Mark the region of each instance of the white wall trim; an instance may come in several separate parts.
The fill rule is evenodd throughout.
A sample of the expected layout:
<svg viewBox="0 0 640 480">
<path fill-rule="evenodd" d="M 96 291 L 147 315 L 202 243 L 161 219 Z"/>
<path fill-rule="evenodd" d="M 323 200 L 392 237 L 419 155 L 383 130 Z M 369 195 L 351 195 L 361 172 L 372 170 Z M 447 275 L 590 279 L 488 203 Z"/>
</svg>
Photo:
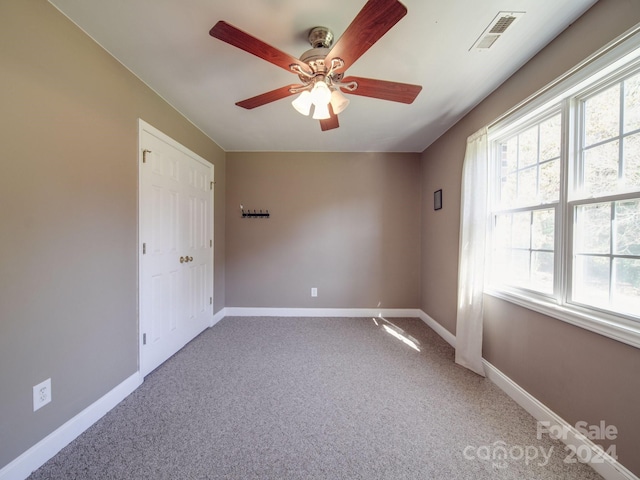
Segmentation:
<svg viewBox="0 0 640 480">
<path fill-rule="evenodd" d="M 502 291 L 495 289 L 488 289 L 483 293 L 500 299 L 576 326 L 640 349 L 640 328 L 637 321 L 624 318 L 604 312 L 597 314 L 593 309 L 583 308 L 578 305 L 560 305 L 531 297 L 517 291 Z"/>
<path fill-rule="evenodd" d="M 223 308 L 214 314 L 210 322 L 209 327 L 212 327 L 225 317 L 226 308 Z"/>
<path fill-rule="evenodd" d="M 40 467 L 81 434 L 140 386 L 143 380 L 142 376 L 137 372 L 116 387 L 33 446 L 0 470 L 0 480 L 23 480 Z"/>
<path fill-rule="evenodd" d="M 419 309 L 391 309 L 369 308 L 286 308 L 240 307 L 226 307 L 224 310 L 224 316 L 234 316 L 299 317 L 388 317 L 419 317 Z"/>
<path fill-rule="evenodd" d="M 139 387 L 143 381 L 143 377 L 138 371 L 0 470 L 0 480 L 23 480 L 71 442 Z M 585 446 L 597 454 L 591 458 L 601 458 L 603 463 L 590 462 L 590 466 L 607 480 L 640 480 L 615 459 L 604 453 L 590 440 L 586 438 L 564 420 L 486 360 L 483 361 L 487 377 L 518 404 L 539 421 L 547 421 L 553 426 L 558 426 L 568 433 L 566 438 L 561 440 L 566 444 L 577 448 Z M 256 308 L 228 307 L 222 309 L 213 316 L 211 327 L 226 316 L 339 317 L 416 317 L 422 320 L 448 343 L 455 347 L 455 336 L 422 310 L 418 309 L 339 309 L 305 308 Z"/>
<path fill-rule="evenodd" d="M 423 311 L 419 310 L 418 317 L 446 341 L 454 348 L 456 347 L 456 336 L 450 332 L 439 323 Z"/>
<path fill-rule="evenodd" d="M 558 415 L 547 407 L 486 360 L 483 360 L 486 374 L 488 378 L 537 420 L 548 422 L 552 426 L 560 427 L 563 431 L 567 432 L 566 438 L 559 439 L 564 443 L 578 448 L 585 445 L 592 453 L 591 459 L 597 459 L 598 463 L 589 462 L 590 466 L 607 480 L 640 480 L 640 479 L 627 469 L 615 459 L 605 453 L 596 445 Z"/>
<path fill-rule="evenodd" d="M 519 405 L 539 421 L 549 422 L 550 426 L 558 427 L 567 433 L 566 438 L 561 439 L 566 445 L 570 445 L 576 448 L 583 446 L 593 453 L 590 458 L 595 459 L 597 463 L 589 462 L 590 466 L 607 480 L 640 480 L 639 478 L 616 460 L 606 453 L 567 422 L 490 363 L 483 359 L 483 363 L 487 378 L 495 384 Z M 419 309 L 419 317 L 455 349 L 456 337 L 431 317 L 423 311 Z"/>
</svg>

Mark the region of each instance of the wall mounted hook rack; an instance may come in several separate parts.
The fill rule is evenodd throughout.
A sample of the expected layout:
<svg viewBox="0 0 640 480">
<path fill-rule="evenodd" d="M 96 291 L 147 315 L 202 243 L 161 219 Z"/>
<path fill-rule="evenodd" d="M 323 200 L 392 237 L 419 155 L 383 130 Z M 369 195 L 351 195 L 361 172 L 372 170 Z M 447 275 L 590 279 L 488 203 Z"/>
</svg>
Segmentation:
<svg viewBox="0 0 640 480">
<path fill-rule="evenodd" d="M 253 212 L 250 210 L 245 210 L 242 204 L 241 203 L 240 207 L 242 215 L 242 218 L 270 218 L 270 214 L 267 208 L 266 212 L 262 210 L 256 211 L 254 208 Z"/>
</svg>

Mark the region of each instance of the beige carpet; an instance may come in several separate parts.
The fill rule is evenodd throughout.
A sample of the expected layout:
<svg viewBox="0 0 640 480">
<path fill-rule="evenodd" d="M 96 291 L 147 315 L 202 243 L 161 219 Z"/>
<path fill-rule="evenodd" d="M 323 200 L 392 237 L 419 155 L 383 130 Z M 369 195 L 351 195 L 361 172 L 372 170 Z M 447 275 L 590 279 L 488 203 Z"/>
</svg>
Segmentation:
<svg viewBox="0 0 640 480">
<path fill-rule="evenodd" d="M 418 319 L 390 319 L 394 326 L 378 318 L 224 318 L 151 374 L 140 388 L 30 477 L 36 479 L 391 479 L 573 479 L 588 480 L 601 478 L 587 465 L 565 463 L 565 445 L 547 438 L 536 439 L 536 421 L 489 381 L 453 364 L 453 349 Z"/>
</svg>

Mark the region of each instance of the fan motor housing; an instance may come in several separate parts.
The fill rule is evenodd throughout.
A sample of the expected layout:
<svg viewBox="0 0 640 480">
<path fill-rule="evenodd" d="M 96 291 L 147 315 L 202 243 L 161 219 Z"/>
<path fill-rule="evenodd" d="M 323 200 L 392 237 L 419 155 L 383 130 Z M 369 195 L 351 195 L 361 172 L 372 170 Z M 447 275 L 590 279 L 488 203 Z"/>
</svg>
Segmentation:
<svg viewBox="0 0 640 480">
<path fill-rule="evenodd" d="M 308 36 L 308 40 L 311 45 L 314 49 L 322 47 L 327 48 L 331 47 L 333 42 L 334 36 L 332 32 L 329 28 L 320 26 L 319 27 L 315 27 L 310 30 Z"/>
<path fill-rule="evenodd" d="M 320 60 L 322 64 L 324 64 L 324 60 L 330 50 L 329 48 L 321 47 L 319 48 L 314 48 L 306 51 L 300 56 L 300 60 L 305 63 L 310 64 L 313 62 L 318 63 Z"/>
<path fill-rule="evenodd" d="M 310 66 L 314 73 L 320 73 L 322 74 L 327 72 L 327 68 L 325 65 L 324 60 L 329 52 L 334 38 L 332 31 L 328 27 L 318 26 L 311 29 L 308 34 L 308 40 L 313 49 L 305 51 L 299 59 Z"/>
<path fill-rule="evenodd" d="M 315 74 L 326 74 L 331 67 L 324 62 L 331 49 L 334 37 L 332 31 L 326 27 L 319 26 L 311 29 L 308 35 L 308 40 L 313 48 L 306 51 L 300 56 L 300 60 L 308 65 Z M 342 78 L 343 74 L 332 73 L 331 78 L 338 81 Z M 304 82 L 309 80 L 299 76 Z"/>
</svg>

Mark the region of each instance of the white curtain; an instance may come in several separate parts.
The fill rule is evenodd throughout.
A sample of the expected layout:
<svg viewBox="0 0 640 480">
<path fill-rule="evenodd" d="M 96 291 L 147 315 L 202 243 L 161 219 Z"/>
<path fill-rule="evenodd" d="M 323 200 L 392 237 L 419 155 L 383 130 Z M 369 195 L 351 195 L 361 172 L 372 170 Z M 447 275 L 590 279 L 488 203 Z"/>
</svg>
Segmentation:
<svg viewBox="0 0 640 480">
<path fill-rule="evenodd" d="M 483 292 L 485 274 L 486 238 L 489 217 L 488 210 L 488 184 L 489 176 L 487 130 L 483 128 L 468 138 L 463 167 L 462 181 L 458 292 L 455 362 L 480 375 L 485 376 L 482 362 Z"/>
</svg>

